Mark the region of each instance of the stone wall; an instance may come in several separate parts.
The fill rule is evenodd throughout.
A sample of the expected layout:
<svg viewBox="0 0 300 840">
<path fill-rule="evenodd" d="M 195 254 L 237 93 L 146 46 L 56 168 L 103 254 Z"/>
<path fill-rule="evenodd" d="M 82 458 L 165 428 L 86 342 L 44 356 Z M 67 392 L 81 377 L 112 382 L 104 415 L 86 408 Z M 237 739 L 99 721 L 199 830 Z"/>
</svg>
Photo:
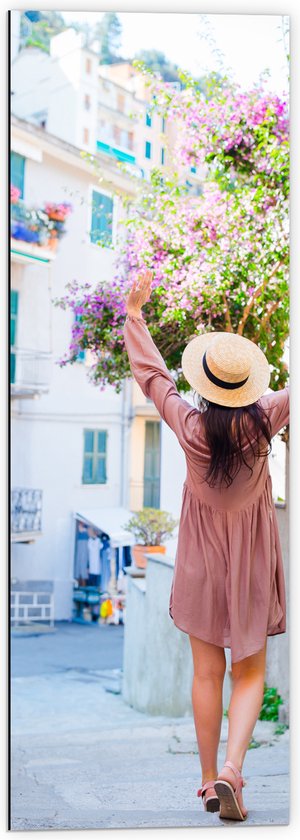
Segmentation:
<svg viewBox="0 0 300 840">
<path fill-rule="evenodd" d="M 191 696 L 192 676 L 192 658 L 188 636 L 175 626 L 168 612 L 169 598 L 174 566 L 174 561 L 163 555 L 148 555 L 146 576 L 143 580 L 128 576 L 128 580 L 124 648 L 124 662 L 123 693 L 124 700 L 136 709 L 155 715 L 167 715 L 178 717 L 192 714 Z M 229 696 L 229 677 L 227 673 L 224 683 L 224 707 L 228 708 Z"/>
<path fill-rule="evenodd" d="M 148 555 L 146 578 L 136 578 L 128 575 L 128 581 L 124 649 L 124 668 L 123 691 L 124 700 L 138 710 L 160 715 L 182 716 L 191 714 L 192 658 L 188 636 L 176 628 L 168 613 L 169 599 L 174 566 L 174 560 L 163 555 Z M 289 632 L 272 637 L 268 637 L 266 679 L 268 686 L 274 686 L 283 698 L 284 704 L 280 709 L 280 720 L 289 721 Z M 287 489 L 286 505 L 276 507 L 285 572 L 287 603 L 287 630 L 289 615 L 289 596 L 288 564 L 289 540 L 288 495 Z M 230 667 L 231 655 L 229 649 L 225 649 L 227 668 L 224 682 L 223 699 L 224 709 L 228 708 L 230 697 Z"/>
</svg>

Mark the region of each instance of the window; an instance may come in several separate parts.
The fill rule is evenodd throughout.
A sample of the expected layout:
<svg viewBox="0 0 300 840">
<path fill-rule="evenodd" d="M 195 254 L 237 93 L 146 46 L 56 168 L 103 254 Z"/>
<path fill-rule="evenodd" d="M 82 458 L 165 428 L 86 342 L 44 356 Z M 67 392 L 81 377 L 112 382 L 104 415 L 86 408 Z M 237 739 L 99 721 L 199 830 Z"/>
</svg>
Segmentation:
<svg viewBox="0 0 300 840">
<path fill-rule="evenodd" d="M 160 508 L 160 422 L 154 421 L 146 421 L 145 428 L 145 444 L 144 467 L 144 490 L 143 507 Z"/>
<path fill-rule="evenodd" d="M 81 362 L 85 361 L 86 353 L 86 351 L 85 350 L 81 350 L 77 355 L 76 357 L 76 361 Z M 75 315 L 75 322 L 80 322 L 81 320 L 81 315 L 77 313 Z"/>
<path fill-rule="evenodd" d="M 166 122 L 164 117 L 162 117 L 162 121 L 161 126 L 162 133 L 166 132 L 165 131 L 165 124 Z"/>
<path fill-rule="evenodd" d="M 118 93 L 117 98 L 117 107 L 119 111 L 124 112 L 125 104 L 125 98 L 123 94 Z"/>
<path fill-rule="evenodd" d="M 113 211 L 113 199 L 109 196 L 103 194 L 97 190 L 92 190 L 92 216 L 90 236 L 90 241 L 95 244 L 99 243 L 108 248 L 112 243 Z"/>
<path fill-rule="evenodd" d="M 85 145 L 89 144 L 89 130 L 86 128 L 84 128 L 83 131 L 83 142 Z"/>
<path fill-rule="evenodd" d="M 191 173 L 196 174 L 197 170 L 196 166 L 191 166 L 190 169 Z"/>
<path fill-rule="evenodd" d="M 85 70 L 86 74 L 91 74 L 92 68 L 92 62 L 90 58 L 86 58 L 85 65 Z"/>
<path fill-rule="evenodd" d="M 147 159 L 151 159 L 151 143 L 148 141 L 146 141 L 145 144 L 145 156 Z"/>
<path fill-rule="evenodd" d="M 121 146 L 125 148 L 128 148 L 128 131 L 124 129 L 122 129 L 121 132 Z"/>
<path fill-rule="evenodd" d="M 91 101 L 90 96 L 89 94 L 85 94 L 84 99 L 84 106 L 86 110 L 90 110 L 91 105 Z"/>
<path fill-rule="evenodd" d="M 15 351 L 17 328 L 18 301 L 18 292 L 14 290 L 11 290 L 10 303 L 10 343 L 11 347 L 10 358 L 10 381 L 12 385 L 15 381 L 16 361 L 16 355 Z"/>
<path fill-rule="evenodd" d="M 83 469 L 82 484 L 99 484 L 106 483 L 107 479 L 106 470 L 107 440 L 107 431 L 91 430 L 84 430 L 84 450 Z"/>
<path fill-rule="evenodd" d="M 152 125 L 152 118 L 150 113 L 148 112 L 146 112 L 145 122 L 146 126 L 151 127 Z"/>
<path fill-rule="evenodd" d="M 118 144 L 120 144 L 120 141 L 121 131 L 119 126 L 114 125 L 113 128 L 113 135 L 114 141 Z"/>
<path fill-rule="evenodd" d="M 132 132 L 128 132 L 128 148 L 131 150 L 133 150 L 134 144 L 134 133 Z"/>
<path fill-rule="evenodd" d="M 164 165 L 165 161 L 165 150 L 163 147 L 161 150 L 161 164 Z"/>
<path fill-rule="evenodd" d="M 16 187 L 20 190 L 20 197 L 24 199 L 24 185 L 25 163 L 25 158 L 17 153 L 13 152 L 11 154 L 11 184 Z"/>
</svg>

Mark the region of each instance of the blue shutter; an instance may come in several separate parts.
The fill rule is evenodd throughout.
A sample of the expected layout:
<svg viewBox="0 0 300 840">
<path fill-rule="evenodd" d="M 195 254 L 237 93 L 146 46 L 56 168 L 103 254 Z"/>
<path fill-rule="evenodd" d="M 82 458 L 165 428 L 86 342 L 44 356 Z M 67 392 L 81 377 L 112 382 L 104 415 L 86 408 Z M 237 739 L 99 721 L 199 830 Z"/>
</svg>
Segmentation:
<svg viewBox="0 0 300 840">
<path fill-rule="evenodd" d="M 146 118 L 145 123 L 146 121 L 146 126 L 151 127 L 152 123 L 152 119 L 150 113 L 148 112 L 146 112 Z"/>
<path fill-rule="evenodd" d="M 84 448 L 85 454 L 91 454 L 93 453 L 94 445 L 94 432 L 90 430 L 85 430 L 84 435 Z"/>
<path fill-rule="evenodd" d="M 163 147 L 161 150 L 161 164 L 164 165 L 165 161 L 165 150 Z"/>
<path fill-rule="evenodd" d="M 106 465 L 105 460 L 106 459 L 102 458 L 98 460 L 97 464 L 96 479 L 96 483 L 105 483 L 106 481 Z"/>
<path fill-rule="evenodd" d="M 106 431 L 102 431 L 98 432 L 98 453 L 105 453 L 106 451 Z"/>
<path fill-rule="evenodd" d="M 15 381 L 16 363 L 16 352 L 15 354 L 14 349 L 16 342 L 17 326 L 18 304 L 18 295 L 19 293 L 15 290 L 11 290 L 10 301 L 10 343 L 11 347 L 10 358 L 10 381 L 12 385 Z"/>
<path fill-rule="evenodd" d="M 145 156 L 147 159 L 151 159 L 151 143 L 148 141 L 146 141 L 145 144 Z"/>
<path fill-rule="evenodd" d="M 85 360 L 86 351 L 84 350 L 82 350 L 77 354 L 76 359 L 77 361 L 81 361 L 80 362 Z M 81 315 L 77 313 L 75 315 L 75 322 L 80 322 L 81 320 Z"/>
<path fill-rule="evenodd" d="M 24 185 L 25 163 L 25 158 L 17 153 L 11 151 L 11 166 L 10 181 L 13 186 L 17 187 L 20 191 L 20 198 L 24 198 Z"/>
<path fill-rule="evenodd" d="M 84 430 L 84 448 L 83 471 L 83 476 L 82 481 L 89 484 L 93 483 L 93 472 L 94 450 L 94 437 L 95 433 L 91 430 Z"/>
<path fill-rule="evenodd" d="M 107 435 L 107 431 L 98 431 L 98 453 L 97 464 L 96 479 L 97 483 L 106 483 L 106 453 Z"/>
<path fill-rule="evenodd" d="M 105 483 L 107 479 L 106 468 L 106 452 L 107 432 L 105 431 L 91 430 L 84 430 L 84 448 L 83 473 L 82 482 L 85 484 L 96 484 Z"/>
<path fill-rule="evenodd" d="M 95 244 L 98 242 L 103 245 L 108 246 L 112 244 L 112 226 L 113 204 L 112 198 L 101 193 L 93 189 L 92 196 L 92 219 L 90 237 L 91 242 Z"/>
<path fill-rule="evenodd" d="M 145 428 L 145 445 L 144 468 L 144 496 L 143 503 L 144 507 L 150 507 L 159 508 L 160 504 L 160 423 L 156 421 L 147 421 Z"/>
</svg>

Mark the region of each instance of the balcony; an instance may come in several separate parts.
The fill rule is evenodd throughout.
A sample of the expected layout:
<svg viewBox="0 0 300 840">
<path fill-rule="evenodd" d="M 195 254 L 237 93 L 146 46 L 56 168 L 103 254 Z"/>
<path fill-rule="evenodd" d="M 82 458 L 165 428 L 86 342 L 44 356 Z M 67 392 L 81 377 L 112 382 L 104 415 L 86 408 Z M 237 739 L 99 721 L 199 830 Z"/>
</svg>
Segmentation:
<svg viewBox="0 0 300 840">
<path fill-rule="evenodd" d="M 66 234 L 66 220 L 72 209 L 71 204 L 63 202 L 59 204 L 45 203 L 44 207 L 29 207 L 20 197 L 20 192 L 15 186 L 11 185 L 11 255 L 13 260 L 17 262 L 27 262 L 49 263 L 54 257 L 58 242 Z"/>
<path fill-rule="evenodd" d="M 52 354 L 48 352 L 32 350 L 23 350 L 12 347 L 10 360 L 11 360 L 10 380 L 11 386 L 11 396 L 13 399 L 28 398 L 33 398 L 49 391 L 52 365 Z"/>
<path fill-rule="evenodd" d="M 43 247 L 43 246 L 21 241 L 11 238 L 11 245 L 10 249 L 11 257 L 11 261 L 16 263 L 29 264 L 49 265 L 56 255 L 54 248 Z"/>
<path fill-rule="evenodd" d="M 118 147 L 109 144 L 99 140 L 97 140 L 97 151 L 101 152 L 113 158 L 118 161 L 131 164 L 132 165 L 136 165 L 136 159 L 134 155 Z"/>
<path fill-rule="evenodd" d="M 11 495 L 11 538 L 12 542 L 32 542 L 42 534 L 42 491 L 37 489 L 21 488 L 13 488 Z"/>
</svg>

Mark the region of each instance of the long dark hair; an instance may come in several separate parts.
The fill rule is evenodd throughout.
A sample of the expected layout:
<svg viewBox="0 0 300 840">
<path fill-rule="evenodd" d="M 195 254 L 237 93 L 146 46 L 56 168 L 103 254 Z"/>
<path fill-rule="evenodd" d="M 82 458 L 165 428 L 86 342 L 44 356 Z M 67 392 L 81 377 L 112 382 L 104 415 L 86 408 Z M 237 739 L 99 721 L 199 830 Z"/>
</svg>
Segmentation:
<svg viewBox="0 0 300 840">
<path fill-rule="evenodd" d="M 271 451 L 271 426 L 269 418 L 261 405 L 257 402 L 247 406 L 236 408 L 221 406 L 214 403 L 204 401 L 206 408 L 203 412 L 203 402 L 202 398 L 196 395 L 198 406 L 202 411 L 206 438 L 211 454 L 210 462 L 205 479 L 211 488 L 224 482 L 227 487 L 231 485 L 243 464 L 250 470 L 252 476 L 255 460 L 260 457 L 267 457 Z M 242 448 L 245 438 L 249 446 L 250 463 Z M 260 442 L 263 436 L 268 445 L 268 449 Z"/>
</svg>

